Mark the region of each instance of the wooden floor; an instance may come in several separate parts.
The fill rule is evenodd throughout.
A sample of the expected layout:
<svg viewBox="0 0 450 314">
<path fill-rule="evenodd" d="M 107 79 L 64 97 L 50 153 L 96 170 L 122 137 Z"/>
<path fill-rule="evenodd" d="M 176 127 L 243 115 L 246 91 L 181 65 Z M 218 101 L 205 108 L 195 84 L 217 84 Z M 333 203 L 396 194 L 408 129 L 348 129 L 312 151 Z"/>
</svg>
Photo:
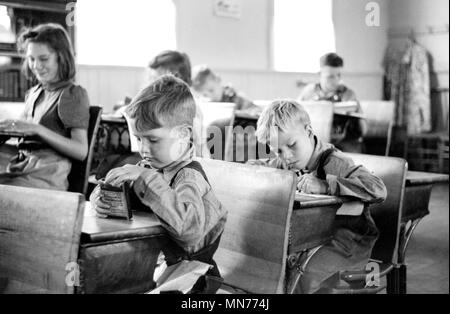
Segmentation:
<svg viewBox="0 0 450 314">
<path fill-rule="evenodd" d="M 434 293 L 449 293 L 449 191 L 449 184 L 434 185 L 430 202 L 430 215 L 426 216 L 419 224 L 416 229 L 409 244 L 406 257 L 406 261 L 408 265 L 408 293 L 421 293 L 425 294 Z"/>
</svg>

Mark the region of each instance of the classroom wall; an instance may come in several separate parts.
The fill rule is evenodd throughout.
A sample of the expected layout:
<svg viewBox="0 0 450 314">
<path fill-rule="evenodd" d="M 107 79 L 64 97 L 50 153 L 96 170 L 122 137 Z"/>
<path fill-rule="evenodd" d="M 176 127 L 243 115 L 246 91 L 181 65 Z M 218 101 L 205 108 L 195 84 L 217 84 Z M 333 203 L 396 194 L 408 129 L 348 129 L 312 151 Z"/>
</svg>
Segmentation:
<svg viewBox="0 0 450 314">
<path fill-rule="evenodd" d="M 400 44 L 404 42 L 411 29 L 417 33 L 416 38 L 417 42 L 427 49 L 433 57 L 432 66 L 437 75 L 437 82 L 433 82 L 434 87 L 449 87 L 449 35 L 448 31 L 449 23 L 449 0 L 391 0 L 389 16 L 391 31 L 390 41 L 396 44 Z M 433 34 L 429 33 L 430 26 L 437 32 Z M 405 36 L 397 36 L 403 34 Z"/>
<path fill-rule="evenodd" d="M 271 70 L 270 32 L 273 0 L 242 0 L 242 15 L 240 19 L 218 17 L 213 14 L 212 0 L 173 0 L 177 9 L 177 47 L 190 55 L 192 64 L 207 63 L 216 69 L 225 81 L 231 82 L 251 99 L 270 99 L 283 97 L 296 98 L 300 91 L 298 80 L 309 82 L 317 80 L 317 75 L 309 73 L 298 73 L 276 72 Z M 375 100 L 382 98 L 382 78 L 383 74 L 382 63 L 385 49 L 388 43 L 388 32 L 390 27 L 401 27 L 403 23 L 414 25 L 418 15 L 425 25 L 444 6 L 448 7 L 448 0 L 333 0 L 333 19 L 335 27 L 337 52 L 343 56 L 346 62 L 344 77 L 346 83 L 354 89 L 360 99 Z M 79 82 L 88 89 L 93 103 L 103 104 L 107 110 L 126 94 L 134 95 L 141 86 L 144 68 L 79 66 Z M 380 6 L 381 22 L 379 27 L 370 27 L 366 25 L 365 20 L 367 14 L 366 7 L 367 2 L 377 2 Z M 446 45 L 437 43 L 435 51 L 446 49 L 448 55 L 448 33 Z M 440 64 L 446 64 L 448 83 L 448 58 L 440 57 Z M 440 20 L 445 20 L 444 14 L 440 11 Z M 294 32 L 286 36 L 296 36 Z M 424 9 L 431 5 L 432 9 Z"/>
<path fill-rule="evenodd" d="M 179 49 L 187 52 L 191 57 L 193 64 L 206 63 L 219 71 L 225 81 L 229 81 L 242 90 L 251 98 L 260 99 L 288 97 L 295 98 L 300 91 L 296 81 L 315 81 L 318 76 L 302 73 L 273 72 L 270 68 L 271 63 L 270 42 L 273 0 L 242 0 L 242 16 L 240 20 L 217 17 L 213 13 L 213 1 L 203 0 L 187 1 L 177 0 L 179 37 L 177 41 Z M 382 70 L 381 64 L 387 42 L 388 16 L 388 5 L 390 0 L 379 0 L 381 17 L 380 27 L 368 27 L 364 21 L 368 12 L 365 9 L 368 0 L 333 0 L 333 17 L 336 35 L 336 51 L 346 59 L 345 81 L 354 88 L 359 97 L 366 99 L 381 99 Z M 285 36 L 291 36 L 293 40 L 298 40 L 293 32 Z"/>
<path fill-rule="evenodd" d="M 271 25 L 272 0 L 246 0 L 242 1 L 241 15 L 240 19 L 215 16 L 213 9 L 213 0 L 174 0 L 177 10 L 177 48 L 188 53 L 193 64 L 206 63 L 214 67 L 239 70 L 268 70 L 270 62 L 270 38 L 269 34 Z"/>
<path fill-rule="evenodd" d="M 127 96 L 133 97 L 140 89 L 145 81 L 146 69 L 142 67 L 104 66 L 78 65 L 76 82 L 87 89 L 91 105 L 102 106 L 105 112 L 111 111 L 116 103 L 123 100 Z"/>
</svg>

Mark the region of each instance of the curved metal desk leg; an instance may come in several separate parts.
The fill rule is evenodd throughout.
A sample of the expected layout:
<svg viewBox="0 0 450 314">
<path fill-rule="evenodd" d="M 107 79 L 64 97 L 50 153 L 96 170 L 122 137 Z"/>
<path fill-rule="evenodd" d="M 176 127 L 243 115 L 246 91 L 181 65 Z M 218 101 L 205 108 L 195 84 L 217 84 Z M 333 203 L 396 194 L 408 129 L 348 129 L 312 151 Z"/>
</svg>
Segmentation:
<svg viewBox="0 0 450 314">
<path fill-rule="evenodd" d="M 415 229 L 419 223 L 422 219 L 422 217 L 412 220 L 408 228 L 407 227 L 407 223 L 402 224 L 401 229 L 401 233 L 398 254 L 398 266 L 393 271 L 395 278 L 394 280 L 398 280 L 396 283 L 388 281 L 388 286 L 387 293 L 403 294 L 407 294 L 407 275 L 406 252 L 407 248 L 410 240 Z M 392 289 L 389 288 L 391 283 L 393 285 Z"/>
<path fill-rule="evenodd" d="M 287 287 L 286 292 L 288 294 L 293 294 L 295 290 L 295 289 L 299 283 L 301 276 L 303 275 L 308 264 L 312 258 L 318 251 L 323 245 L 321 245 L 306 251 L 302 252 L 296 254 L 297 260 L 292 264 L 295 264 L 290 267 L 295 267 L 297 270 L 295 277 L 290 285 Z M 306 253 L 306 257 L 303 262 L 303 260 L 302 256 Z"/>
</svg>

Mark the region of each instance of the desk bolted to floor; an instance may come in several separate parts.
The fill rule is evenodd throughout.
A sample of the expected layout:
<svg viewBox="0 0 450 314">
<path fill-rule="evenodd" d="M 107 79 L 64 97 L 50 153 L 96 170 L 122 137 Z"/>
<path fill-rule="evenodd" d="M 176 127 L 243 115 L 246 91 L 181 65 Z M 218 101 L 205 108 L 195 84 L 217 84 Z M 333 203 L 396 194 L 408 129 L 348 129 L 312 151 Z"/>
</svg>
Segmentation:
<svg viewBox="0 0 450 314">
<path fill-rule="evenodd" d="M 400 275 L 401 293 L 407 294 L 407 275 L 406 252 L 410 238 L 412 237 L 413 232 L 421 220 L 430 213 L 429 210 L 430 195 L 434 184 L 449 182 L 449 176 L 446 174 L 412 171 L 408 171 L 406 176 L 404 202 L 403 205 L 400 232 L 400 241 L 399 245 L 398 258 L 400 266 Z"/>
</svg>

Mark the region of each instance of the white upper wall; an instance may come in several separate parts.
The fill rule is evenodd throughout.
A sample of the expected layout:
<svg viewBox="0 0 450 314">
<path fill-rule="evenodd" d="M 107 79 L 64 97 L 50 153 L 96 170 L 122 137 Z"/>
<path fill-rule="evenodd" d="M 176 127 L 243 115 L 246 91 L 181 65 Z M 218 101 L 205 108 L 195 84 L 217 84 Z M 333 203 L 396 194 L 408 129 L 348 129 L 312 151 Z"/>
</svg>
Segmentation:
<svg viewBox="0 0 450 314">
<path fill-rule="evenodd" d="M 387 32 L 389 28 L 389 24 L 388 13 L 390 0 L 379 0 L 375 1 L 361 0 L 334 0 L 333 17 L 336 35 L 336 47 L 337 53 L 343 56 L 345 63 L 345 71 L 349 72 L 378 73 L 382 73 L 382 62 L 387 44 Z M 380 22 L 379 26 L 370 26 L 366 25 L 366 16 L 371 12 L 366 10 L 366 6 L 370 1 L 379 4 L 380 12 Z"/>
<path fill-rule="evenodd" d="M 217 17 L 213 11 L 213 0 L 173 0 L 177 9 L 177 48 L 190 56 L 192 64 L 207 63 L 223 76 L 224 81 L 229 81 L 253 99 L 267 99 L 283 97 L 296 97 L 300 90 L 297 86 L 297 80 L 314 81 L 318 79 L 315 74 L 273 72 L 271 66 L 271 29 L 273 6 L 273 0 L 242 0 L 242 14 L 240 19 Z M 336 50 L 345 60 L 344 80 L 356 93 L 359 99 L 382 99 L 382 81 L 383 73 L 382 62 L 388 42 L 388 30 L 406 27 L 437 26 L 448 24 L 448 0 L 333 0 L 333 18 L 336 35 Z M 80 66 L 79 82 L 87 88 L 94 103 L 100 103 L 110 107 L 126 95 L 133 96 L 142 85 L 143 69 L 133 68 Z M 419 39 L 435 58 L 435 69 L 439 71 L 440 86 L 448 86 L 448 33 L 444 35 L 425 36 Z M 366 6 L 370 1 L 380 5 L 380 27 L 370 27 L 366 25 Z M 286 35 L 298 40 L 294 31 Z"/>
<path fill-rule="evenodd" d="M 415 26 L 420 28 L 425 26 L 444 25 L 449 23 L 449 0 L 391 0 L 391 3 L 389 12 L 390 24 L 392 28 L 399 28 Z"/>
<path fill-rule="evenodd" d="M 215 68 L 237 69 L 242 70 L 268 69 L 270 48 L 269 39 L 271 7 L 272 0 L 242 0 L 242 13 L 240 19 L 218 17 L 213 13 L 213 0 L 174 0 L 177 8 L 177 45 L 178 49 L 187 53 L 190 57 L 193 64 L 206 63 Z"/>
<path fill-rule="evenodd" d="M 225 69 L 254 70 L 271 70 L 271 28 L 273 0 L 242 0 L 242 15 L 240 19 L 226 18 L 215 16 L 213 12 L 213 0 L 174 0 L 177 8 L 177 44 L 179 49 L 188 53 L 191 57 L 193 64 L 206 63 L 215 68 Z M 388 16 L 388 4 L 390 0 L 377 0 L 380 6 L 381 22 L 380 27 L 368 27 L 365 22 L 368 12 L 365 8 L 368 0 L 334 0 L 333 7 L 333 16 L 336 32 L 336 40 L 337 52 L 341 54 L 346 61 L 346 70 L 353 72 L 380 72 L 382 58 L 387 42 Z M 293 40 L 299 40 L 293 31 L 285 36 L 291 36 Z"/>
<path fill-rule="evenodd" d="M 419 33 L 416 37 L 417 42 L 426 48 L 430 53 L 433 58 L 433 66 L 439 77 L 439 85 L 448 87 L 449 55 L 449 35 L 448 31 L 440 34 L 422 34 L 427 32 L 429 25 L 437 30 L 444 30 L 449 24 L 449 0 L 391 0 L 389 13 L 390 25 L 393 33 L 406 33 L 412 29 Z M 396 42 L 401 39 L 395 39 Z"/>
</svg>

